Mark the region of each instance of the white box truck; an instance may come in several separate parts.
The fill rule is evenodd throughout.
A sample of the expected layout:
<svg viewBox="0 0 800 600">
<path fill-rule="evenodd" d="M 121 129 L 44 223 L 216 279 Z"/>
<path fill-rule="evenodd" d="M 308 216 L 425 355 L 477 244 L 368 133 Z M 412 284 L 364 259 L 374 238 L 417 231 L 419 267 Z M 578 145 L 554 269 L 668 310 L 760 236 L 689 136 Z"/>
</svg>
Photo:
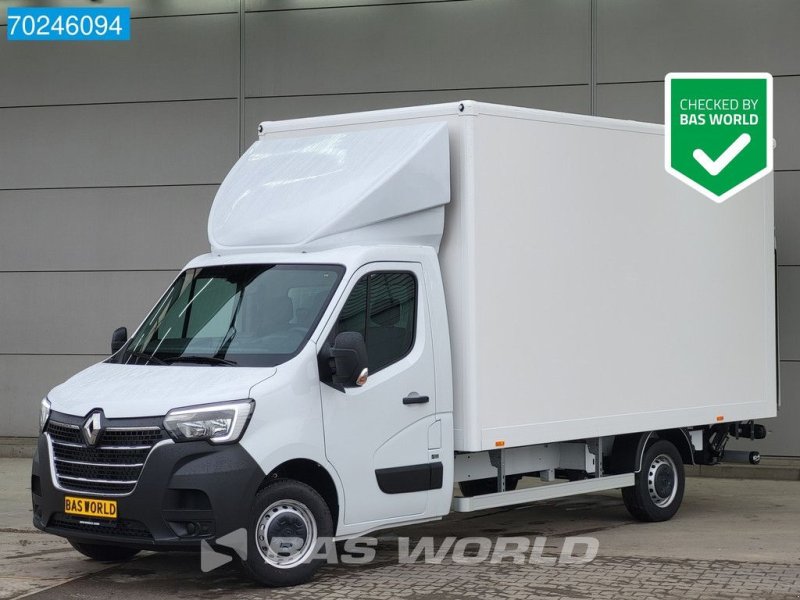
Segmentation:
<svg viewBox="0 0 800 600">
<path fill-rule="evenodd" d="M 348 539 L 378 529 L 439 519 L 446 515 L 618 487 L 631 514 L 644 521 L 665 521 L 677 512 L 684 490 L 684 464 L 710 464 L 742 456 L 724 452 L 729 436 L 762 438 L 766 430 L 753 419 L 774 417 L 777 409 L 776 318 L 772 179 L 768 176 L 722 204 L 714 204 L 664 172 L 662 126 L 469 102 L 262 123 L 258 138 L 222 182 L 207 224 L 211 251 L 190 261 L 132 336 L 122 327 L 112 335 L 112 356 L 54 388 L 42 402 L 40 438 L 32 475 L 33 521 L 39 529 L 65 537 L 82 553 L 101 560 L 124 559 L 143 549 L 195 548 L 236 531 L 247 531 L 246 570 L 266 585 L 288 585 L 308 581 L 320 564 L 313 553 L 322 538 Z"/>
</svg>

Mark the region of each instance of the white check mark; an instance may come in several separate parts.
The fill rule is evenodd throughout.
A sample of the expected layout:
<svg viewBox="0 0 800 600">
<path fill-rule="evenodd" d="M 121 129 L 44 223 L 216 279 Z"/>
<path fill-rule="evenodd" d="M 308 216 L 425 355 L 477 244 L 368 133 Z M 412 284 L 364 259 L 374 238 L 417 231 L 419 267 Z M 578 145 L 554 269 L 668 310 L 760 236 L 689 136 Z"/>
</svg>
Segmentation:
<svg viewBox="0 0 800 600">
<path fill-rule="evenodd" d="M 694 149 L 693 156 L 700 165 L 713 176 L 717 175 L 728 166 L 729 163 L 740 154 L 745 147 L 750 143 L 751 139 L 749 134 L 743 133 L 715 160 L 711 160 L 709 156 L 701 149 Z"/>
</svg>

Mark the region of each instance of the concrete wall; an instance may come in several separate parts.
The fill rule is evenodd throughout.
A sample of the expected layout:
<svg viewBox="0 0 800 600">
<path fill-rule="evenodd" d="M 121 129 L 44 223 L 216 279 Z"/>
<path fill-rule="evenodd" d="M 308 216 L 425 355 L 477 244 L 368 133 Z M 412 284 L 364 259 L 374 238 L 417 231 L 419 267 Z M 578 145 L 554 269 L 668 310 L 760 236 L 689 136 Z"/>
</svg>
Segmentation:
<svg viewBox="0 0 800 600">
<path fill-rule="evenodd" d="M 74 371 L 103 357 L 115 326 L 134 327 L 184 261 L 206 250 L 205 220 L 215 189 L 240 152 L 254 140 L 258 121 L 472 98 L 477 100 L 661 122 L 663 76 L 670 70 L 766 70 L 776 75 L 776 185 L 780 265 L 782 366 L 785 413 L 774 425 L 776 435 L 760 448 L 776 453 L 800 455 L 800 442 L 790 428 L 800 423 L 796 399 L 800 386 L 800 311 L 792 307 L 800 297 L 800 211 L 794 200 L 800 188 L 800 125 L 793 115 L 800 99 L 800 6 L 792 0 L 705 0 L 375 0 L 146 0 L 133 3 L 106 0 L 103 5 L 132 5 L 131 42 L 116 44 L 57 44 L 8 43 L 0 30 L 0 279 L 0 402 L 12 409 L 0 425 L 0 435 L 34 435 L 38 401 L 47 390 Z M 3 20 L 6 6 L 21 3 L 0 0 Z"/>
</svg>

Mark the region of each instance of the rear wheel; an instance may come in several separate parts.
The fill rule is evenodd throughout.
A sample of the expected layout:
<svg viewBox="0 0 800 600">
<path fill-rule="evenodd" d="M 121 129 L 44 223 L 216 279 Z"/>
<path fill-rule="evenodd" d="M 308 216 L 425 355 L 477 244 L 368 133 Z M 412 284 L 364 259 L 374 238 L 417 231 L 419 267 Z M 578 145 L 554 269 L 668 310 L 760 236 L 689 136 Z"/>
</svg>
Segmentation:
<svg viewBox="0 0 800 600">
<path fill-rule="evenodd" d="M 75 550 L 87 557 L 102 562 L 119 562 L 128 560 L 137 554 L 140 550 L 126 547 L 110 545 L 79 542 L 70 539 L 69 542 Z"/>
<path fill-rule="evenodd" d="M 679 452 L 673 444 L 666 440 L 658 440 L 646 449 L 642 458 L 641 469 L 636 475 L 634 486 L 622 489 L 623 501 L 630 514 L 639 520 L 649 522 L 659 522 L 672 518 L 679 508 L 684 494 L 685 482 L 684 466 Z"/>
<path fill-rule="evenodd" d="M 278 479 L 259 492 L 252 507 L 248 529 L 248 553 L 243 565 L 250 576 L 266 586 L 292 586 L 308 582 L 324 563 L 324 559 L 312 559 L 316 554 L 325 554 L 318 551 L 318 541 L 333 537 L 333 525 L 330 510 L 323 498 L 311 487 L 303 483 L 287 479 Z"/>
<path fill-rule="evenodd" d="M 470 480 L 459 482 L 459 487 L 463 496 L 468 497 L 493 493 L 497 493 L 497 477 L 484 479 Z M 506 491 L 512 491 L 516 489 L 518 483 L 521 478 L 519 475 L 508 475 L 505 482 Z"/>
</svg>

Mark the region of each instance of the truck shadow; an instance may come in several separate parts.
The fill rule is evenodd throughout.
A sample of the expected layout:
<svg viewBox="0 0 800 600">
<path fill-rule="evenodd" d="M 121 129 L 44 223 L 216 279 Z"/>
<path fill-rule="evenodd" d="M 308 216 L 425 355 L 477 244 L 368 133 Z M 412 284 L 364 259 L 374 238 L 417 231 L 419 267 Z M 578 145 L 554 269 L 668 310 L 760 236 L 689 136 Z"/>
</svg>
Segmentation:
<svg viewBox="0 0 800 600">
<path fill-rule="evenodd" d="M 311 583 L 293 588 L 275 589 L 264 588 L 251 581 L 233 561 L 205 574 L 201 571 L 199 553 L 147 553 L 134 560 L 86 576 L 37 594 L 37 598 L 73 598 L 106 600 L 112 589 L 116 598 L 136 600 L 170 597 L 201 598 L 268 598 L 286 596 L 316 598 L 339 594 L 350 587 L 354 593 L 366 586 L 371 592 L 364 597 L 398 597 L 402 581 L 453 580 L 459 567 L 448 558 L 437 564 L 399 564 L 399 540 L 407 537 L 407 547 L 414 549 L 422 538 L 433 538 L 433 548 L 439 548 L 447 536 L 495 539 L 502 536 L 534 538 L 547 535 L 544 553 L 556 555 L 562 539 L 568 536 L 583 536 L 631 523 L 618 495 L 608 493 L 550 501 L 473 513 L 452 514 L 441 521 L 377 532 L 376 557 L 367 564 L 330 564 L 323 567 Z M 494 574 L 516 566 L 512 563 L 490 566 Z M 526 565 L 524 570 L 541 567 Z M 382 571 L 381 576 L 376 578 L 375 571 Z"/>
</svg>

